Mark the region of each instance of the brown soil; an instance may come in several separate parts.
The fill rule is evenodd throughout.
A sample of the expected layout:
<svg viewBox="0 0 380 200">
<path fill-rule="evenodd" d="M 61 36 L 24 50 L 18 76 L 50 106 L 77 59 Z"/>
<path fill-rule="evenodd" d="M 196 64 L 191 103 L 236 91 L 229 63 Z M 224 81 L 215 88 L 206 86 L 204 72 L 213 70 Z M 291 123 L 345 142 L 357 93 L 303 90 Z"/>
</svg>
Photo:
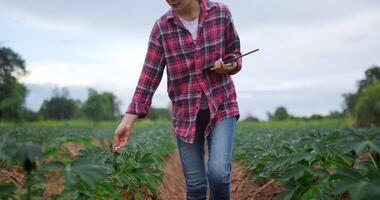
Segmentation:
<svg viewBox="0 0 380 200">
<path fill-rule="evenodd" d="M 231 183 L 231 200 L 268 200 L 273 199 L 274 194 L 281 191 L 281 187 L 274 184 L 270 181 L 259 184 L 251 181 L 249 177 L 250 175 L 244 171 L 241 162 L 233 162 L 232 168 Z M 172 154 L 165 158 L 167 165 L 163 170 L 165 174 L 163 181 L 158 190 L 157 200 L 182 200 L 186 199 L 186 192 L 185 183 L 179 157 L 179 153 L 177 150 Z M 205 159 L 207 162 L 208 158 L 207 148 L 205 148 L 206 150 Z"/>
<path fill-rule="evenodd" d="M 186 192 L 185 183 L 182 170 L 178 151 L 176 151 L 170 155 L 165 157 L 166 164 L 167 164 L 163 171 L 165 174 L 164 178 L 163 176 L 163 181 L 158 190 L 158 198 L 156 199 L 163 200 L 174 200 L 179 199 L 183 200 L 186 199 Z"/>
<path fill-rule="evenodd" d="M 62 146 L 67 149 L 70 153 L 71 156 L 74 157 L 78 155 L 80 150 L 81 150 L 85 147 L 84 146 L 83 144 L 79 144 L 71 142 L 65 142 L 67 143 L 63 143 Z"/>
<path fill-rule="evenodd" d="M 260 183 L 252 182 L 250 178 L 250 174 L 243 169 L 241 162 L 233 162 L 232 166 L 231 185 L 231 200 L 268 200 L 272 199 L 274 194 L 281 191 L 281 187 L 272 183 L 271 181 Z M 175 152 L 165 157 L 166 164 L 167 164 L 163 171 L 165 173 L 162 184 L 159 186 L 157 195 L 153 196 L 149 191 L 141 191 L 144 199 L 171 200 L 182 200 L 186 199 L 186 192 L 185 183 L 179 157 L 179 152 L 176 150 Z M 46 174 L 48 178 L 48 183 L 44 193 L 43 199 L 47 199 L 51 195 L 62 193 L 64 180 L 60 176 L 57 171 L 51 171 Z M 5 169 L 0 169 L 0 183 L 23 183 L 25 178 L 22 168 L 19 166 L 12 166 L 11 168 Z M 76 156 L 82 147 L 84 146 L 72 143 L 65 143 L 63 146 L 69 151 L 72 157 Z M 127 192 L 126 188 L 120 188 L 120 191 L 123 197 L 130 200 L 133 194 Z M 208 160 L 207 146 L 205 146 L 206 153 L 205 154 L 205 160 Z"/>
<path fill-rule="evenodd" d="M 25 178 L 22 167 L 18 166 L 13 166 L 9 168 L 0 168 L 0 175 L 1 173 L 0 180 L 0 184 L 19 184 L 23 183 Z"/>
</svg>

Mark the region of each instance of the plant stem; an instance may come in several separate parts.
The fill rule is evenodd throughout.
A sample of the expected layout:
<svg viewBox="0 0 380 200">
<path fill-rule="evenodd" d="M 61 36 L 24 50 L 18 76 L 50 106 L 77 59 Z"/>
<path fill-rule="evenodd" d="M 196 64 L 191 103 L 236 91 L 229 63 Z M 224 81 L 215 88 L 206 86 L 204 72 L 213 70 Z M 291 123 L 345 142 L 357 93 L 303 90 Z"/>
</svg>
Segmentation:
<svg viewBox="0 0 380 200">
<path fill-rule="evenodd" d="M 370 151 L 369 153 L 369 157 L 370 157 L 372 162 L 376 169 L 377 171 L 378 169 L 378 168 L 377 164 L 374 159 Z"/>
</svg>

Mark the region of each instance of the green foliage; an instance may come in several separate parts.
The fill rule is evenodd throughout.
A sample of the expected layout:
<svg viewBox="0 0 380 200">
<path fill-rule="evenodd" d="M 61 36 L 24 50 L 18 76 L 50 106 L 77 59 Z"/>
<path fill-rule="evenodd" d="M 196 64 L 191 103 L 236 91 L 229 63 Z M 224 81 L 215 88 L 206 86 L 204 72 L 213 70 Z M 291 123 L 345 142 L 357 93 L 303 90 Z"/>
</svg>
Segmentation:
<svg viewBox="0 0 380 200">
<path fill-rule="evenodd" d="M 365 126 L 372 126 L 370 125 L 380 126 L 380 81 L 378 81 L 369 86 L 364 89 L 363 88 L 362 94 L 358 100 L 358 101 L 355 108 L 355 114 L 357 118 L 359 124 Z"/>
<path fill-rule="evenodd" d="M 372 66 L 372 67 L 365 71 L 365 79 L 359 81 L 358 84 L 358 92 L 356 93 L 361 94 L 364 90 L 364 89 L 376 82 L 380 80 L 380 67 L 378 66 Z"/>
<path fill-rule="evenodd" d="M 25 75 L 26 71 L 25 65 L 25 61 L 22 59 L 20 55 L 15 52 L 10 48 L 4 47 L 0 47 L 0 83 L 2 84 L 6 83 L 7 79 L 11 77 L 15 77 L 15 75 Z"/>
<path fill-rule="evenodd" d="M 343 94 L 344 99 L 344 103 L 343 108 L 344 106 L 344 112 L 346 113 L 350 113 L 351 115 L 354 111 L 355 106 L 358 98 L 359 96 L 358 94 L 354 93 L 345 93 L 347 94 Z"/>
<path fill-rule="evenodd" d="M 249 122 L 259 122 L 260 121 L 259 118 L 258 118 L 254 116 L 249 112 L 248 111 L 247 116 L 244 120 L 244 121 Z"/>
<path fill-rule="evenodd" d="M 44 100 L 41 106 L 40 111 L 41 115 L 46 119 L 55 119 L 59 120 L 72 119 L 77 112 L 78 112 L 80 104 L 80 102 L 69 98 L 69 93 L 67 88 L 63 88 L 61 93 L 60 91 L 56 88 L 53 93 L 53 97 L 52 98 L 48 100 Z"/>
<path fill-rule="evenodd" d="M 15 52 L 12 49 L 4 47 L 0 47 L 0 119 L 19 121 L 22 119 L 23 110 L 26 110 L 23 106 L 25 99 L 27 91 L 24 85 L 17 81 L 17 76 L 21 76 L 26 74 L 25 64 L 23 59 Z"/>
<path fill-rule="evenodd" d="M 151 108 L 147 117 L 147 119 L 154 120 L 170 120 L 171 118 L 170 110 L 166 108 L 157 108 L 151 107 Z"/>
<path fill-rule="evenodd" d="M 254 169 L 253 174 L 253 178 L 257 180 L 266 180 L 271 179 L 285 187 L 285 191 L 277 195 L 275 199 L 341 199 L 345 193 L 349 193 L 352 199 L 376 199 L 380 198 L 380 194 L 378 191 L 380 176 L 379 164 L 380 162 L 380 132 L 376 129 L 371 130 L 337 129 L 331 129 L 321 128 L 317 129 L 303 128 L 289 128 L 285 129 L 265 128 L 247 128 L 243 129 L 238 129 L 235 144 L 234 154 L 236 159 L 243 160 L 247 169 Z"/>
<path fill-rule="evenodd" d="M 94 121 L 106 120 L 110 120 L 115 118 L 115 117 L 119 116 L 120 112 L 118 108 L 119 101 L 118 103 L 116 96 L 113 94 L 108 92 L 100 93 L 93 89 L 89 89 L 88 94 L 88 99 L 84 102 L 83 107 L 83 111 L 86 117 Z"/>
<path fill-rule="evenodd" d="M 26 177 L 25 183 L 0 185 L 0 199 L 22 199 L 41 198 L 44 192 L 44 188 L 47 182 L 46 172 L 53 170 L 58 171 L 60 176 L 64 178 L 64 192 L 49 198 L 56 199 L 125 199 L 119 194 L 120 190 L 125 189 L 137 199 L 142 199 L 142 188 L 148 189 L 152 194 L 156 193 L 163 174 L 161 170 L 165 165 L 163 157 L 173 152 L 175 145 L 175 141 L 170 132 L 169 125 L 166 123 L 153 126 L 136 127 L 126 147 L 115 153 L 111 153 L 110 141 L 112 141 L 114 127 L 108 127 L 3 127 L 0 131 L 0 167 L 5 168 L 20 164 L 24 166 Z M 85 145 L 83 149 L 74 158 L 63 145 L 68 142 Z"/>
<path fill-rule="evenodd" d="M 25 99 L 27 92 L 26 87 L 20 83 L 14 78 L 12 76 L 6 85 L 1 86 L 1 83 L 0 86 L 0 90 L 4 89 L 3 93 L 4 91 L 9 90 L 7 94 L 4 94 L 0 101 L 0 119 L 3 119 L 17 121 L 21 121 L 23 117 L 24 110 L 26 110 L 23 105 L 24 105 Z"/>
<path fill-rule="evenodd" d="M 278 121 L 287 119 L 289 116 L 289 115 L 286 108 L 281 106 L 282 107 L 278 107 L 275 111 L 274 114 L 268 113 L 268 116 L 269 120 L 273 120 Z"/>
<path fill-rule="evenodd" d="M 324 118 L 325 117 L 319 114 L 314 114 L 310 116 L 310 119 L 313 120 L 319 120 Z"/>
<path fill-rule="evenodd" d="M 37 146 L 31 143 L 27 143 L 21 148 L 20 153 L 20 161 L 23 167 L 24 171 L 27 171 L 25 172 L 29 173 L 36 168 L 36 162 L 42 158 L 42 153 L 41 149 Z"/>
<path fill-rule="evenodd" d="M 343 94 L 344 100 L 344 109 L 345 113 L 354 114 L 355 110 L 357 104 L 359 99 L 367 87 L 380 80 L 380 67 L 378 66 L 372 66 L 372 67 L 366 70 L 365 73 L 365 77 L 363 80 L 359 80 L 358 83 L 358 88 L 356 92 L 354 93 L 349 93 Z"/>
</svg>

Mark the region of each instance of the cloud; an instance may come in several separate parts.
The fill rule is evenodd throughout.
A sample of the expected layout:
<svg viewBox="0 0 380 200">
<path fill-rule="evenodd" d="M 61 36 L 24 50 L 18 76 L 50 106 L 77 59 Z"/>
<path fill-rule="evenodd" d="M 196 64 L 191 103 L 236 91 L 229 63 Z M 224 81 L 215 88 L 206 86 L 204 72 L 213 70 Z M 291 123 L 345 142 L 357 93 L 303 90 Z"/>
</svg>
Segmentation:
<svg viewBox="0 0 380 200">
<path fill-rule="evenodd" d="M 266 118 L 266 111 L 272 111 L 279 105 L 287 106 L 290 113 L 302 115 L 309 115 L 316 112 L 327 113 L 333 109 L 339 109 L 342 102 L 342 93 L 355 90 L 357 80 L 363 78 L 363 71 L 374 64 L 379 64 L 380 38 L 380 2 L 369 0 L 358 1 L 352 0 L 321 1 L 317 0 L 304 1 L 300 0 L 280 1 L 223 0 L 230 8 L 240 37 L 243 52 L 258 48 L 260 51 L 245 58 L 242 71 L 233 77 L 238 93 L 239 103 L 243 117 L 249 111 L 261 118 Z M 124 103 L 124 108 L 129 102 L 137 82 L 145 56 L 149 32 L 154 21 L 168 9 L 165 1 L 130 1 L 118 0 L 110 2 L 102 1 L 69 1 L 65 0 L 45 1 L 21 0 L 0 0 L 0 28 L 0 37 L 26 59 L 30 75 L 24 79 L 25 83 L 47 89 L 31 89 L 29 102 L 40 102 L 47 94 L 51 85 L 68 86 L 76 91 L 72 94 L 82 99 L 87 87 L 93 87 L 106 91 L 113 91 Z M 164 76 L 153 100 L 153 106 L 166 106 L 169 101 L 166 92 L 166 77 Z"/>
<path fill-rule="evenodd" d="M 309 81 L 318 81 L 322 84 L 328 79 L 332 79 L 338 82 L 347 80 L 353 82 L 359 78 L 366 68 L 379 61 L 376 54 L 380 49 L 380 47 L 376 45 L 379 40 L 380 28 L 375 25 L 380 23 L 380 14 L 376 13 L 363 13 L 352 16 L 344 20 L 338 20 L 318 25 L 290 26 L 285 26 L 275 27 L 269 26 L 257 28 L 250 31 L 241 33 L 242 48 L 246 51 L 249 49 L 262 48 L 257 54 L 244 59 L 244 67 L 237 81 L 242 89 L 254 86 L 266 88 L 271 87 L 307 86 Z M 352 88 L 353 84 L 346 88 Z"/>
<path fill-rule="evenodd" d="M 146 22 L 151 24 L 169 8 L 164 1 L 130 1 L 116 0 L 111 2 L 103 1 L 70 1 L 64 0 L 44 1 L 22 0 L 1 0 L 2 7 L 0 9 L 3 13 L 7 13 L 12 15 L 14 19 L 20 22 L 26 22 L 48 29 L 75 30 L 90 30 L 118 32 L 133 32 L 130 30 L 135 30 L 144 26 L 139 22 Z"/>
</svg>

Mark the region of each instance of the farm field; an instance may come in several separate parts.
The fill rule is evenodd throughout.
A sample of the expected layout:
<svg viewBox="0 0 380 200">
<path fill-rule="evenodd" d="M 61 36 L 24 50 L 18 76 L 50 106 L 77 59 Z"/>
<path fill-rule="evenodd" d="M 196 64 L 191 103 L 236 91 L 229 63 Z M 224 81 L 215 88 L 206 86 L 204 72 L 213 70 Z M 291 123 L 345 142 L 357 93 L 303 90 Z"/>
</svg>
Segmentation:
<svg viewBox="0 0 380 200">
<path fill-rule="evenodd" d="M 170 124 L 166 122 L 154 123 L 147 122 L 138 124 L 134 129 L 128 145 L 119 152 L 114 154 L 110 152 L 114 126 L 22 126 L 18 127 L 4 126 L 0 128 L 0 195 L 2 199 L 170 199 L 183 199 L 185 194 L 184 184 L 175 142 L 175 136 L 170 131 Z M 236 131 L 234 149 L 234 159 L 231 182 L 232 199 L 380 199 L 380 176 L 380 129 L 357 129 L 294 127 L 283 128 L 261 127 L 254 123 L 240 123 Z"/>
</svg>

